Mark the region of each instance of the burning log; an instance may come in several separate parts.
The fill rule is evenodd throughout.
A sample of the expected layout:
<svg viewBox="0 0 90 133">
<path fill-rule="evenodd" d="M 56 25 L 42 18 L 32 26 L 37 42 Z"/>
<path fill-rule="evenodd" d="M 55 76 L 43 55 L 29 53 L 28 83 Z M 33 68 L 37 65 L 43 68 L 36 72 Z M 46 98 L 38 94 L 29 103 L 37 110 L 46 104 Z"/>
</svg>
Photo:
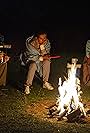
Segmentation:
<svg viewBox="0 0 90 133">
<path fill-rule="evenodd" d="M 80 117 L 81 117 L 81 113 L 82 113 L 79 108 L 78 109 L 73 111 L 69 114 L 67 116 L 68 122 L 72 122 L 79 121 Z"/>
<path fill-rule="evenodd" d="M 46 109 L 48 109 L 48 114 L 50 118 L 51 118 L 56 115 L 61 111 L 57 110 L 57 106 L 58 107 L 56 103 L 53 105 L 52 105 Z"/>
<path fill-rule="evenodd" d="M 66 115 L 68 111 L 66 110 L 57 117 L 58 121 L 62 120 L 62 118 Z"/>
</svg>

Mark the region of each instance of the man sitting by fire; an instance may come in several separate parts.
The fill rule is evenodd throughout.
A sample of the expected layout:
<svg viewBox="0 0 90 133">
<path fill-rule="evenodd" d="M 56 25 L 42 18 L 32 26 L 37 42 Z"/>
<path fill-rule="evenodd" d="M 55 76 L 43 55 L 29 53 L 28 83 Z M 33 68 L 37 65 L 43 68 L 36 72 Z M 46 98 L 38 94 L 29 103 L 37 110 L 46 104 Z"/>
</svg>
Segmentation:
<svg viewBox="0 0 90 133">
<path fill-rule="evenodd" d="M 86 44 L 86 56 L 84 57 L 83 66 L 83 83 L 89 85 L 90 85 L 89 83 L 90 79 L 90 40 L 88 40 Z"/>
<path fill-rule="evenodd" d="M 7 62 L 8 62 L 10 57 L 3 51 L 7 48 L 11 48 L 11 45 L 5 45 L 4 42 L 4 36 L 1 32 L 0 35 L 0 86 L 6 86 L 6 82 L 7 72 Z M 1 51 L 1 49 L 2 49 L 2 50 Z"/>
<path fill-rule="evenodd" d="M 6 82 L 7 72 L 7 62 L 8 62 L 10 57 L 6 55 L 3 51 L 0 51 L 0 86 L 6 86 Z"/>
<path fill-rule="evenodd" d="M 28 64 L 29 68 L 28 66 L 28 71 L 27 78 L 25 82 L 25 94 L 29 94 L 31 89 L 32 84 L 34 76 L 36 71 L 39 73 L 40 77 L 43 77 L 43 88 L 47 88 L 48 90 L 52 90 L 54 89 L 52 85 L 48 82 L 50 70 L 50 57 L 49 59 L 50 53 L 50 48 L 51 48 L 49 40 L 47 38 L 47 34 L 42 32 L 41 32 L 36 35 L 30 36 L 32 37 L 27 38 L 26 43 L 26 49 L 23 53 L 22 52 L 20 56 L 21 62 L 21 64 L 27 66 Z"/>
</svg>

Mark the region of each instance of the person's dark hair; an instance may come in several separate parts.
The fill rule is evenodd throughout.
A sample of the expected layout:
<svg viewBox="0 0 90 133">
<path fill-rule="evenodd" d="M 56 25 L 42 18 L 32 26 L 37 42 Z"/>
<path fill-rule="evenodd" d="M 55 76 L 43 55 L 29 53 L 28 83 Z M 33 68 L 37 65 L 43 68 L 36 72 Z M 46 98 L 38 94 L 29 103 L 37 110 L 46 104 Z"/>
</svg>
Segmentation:
<svg viewBox="0 0 90 133">
<path fill-rule="evenodd" d="M 35 37 L 39 37 L 41 35 L 46 34 L 47 37 L 47 33 L 44 31 L 40 31 L 36 33 L 35 36 Z"/>
</svg>

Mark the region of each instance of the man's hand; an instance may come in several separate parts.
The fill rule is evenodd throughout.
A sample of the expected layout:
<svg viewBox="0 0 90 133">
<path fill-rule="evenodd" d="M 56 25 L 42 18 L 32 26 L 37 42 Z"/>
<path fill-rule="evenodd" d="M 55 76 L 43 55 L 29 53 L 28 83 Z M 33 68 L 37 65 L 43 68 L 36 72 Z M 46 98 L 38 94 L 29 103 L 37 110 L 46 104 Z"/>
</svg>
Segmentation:
<svg viewBox="0 0 90 133">
<path fill-rule="evenodd" d="M 50 55 L 43 55 L 45 56 L 40 56 L 39 59 L 40 61 L 47 60 L 50 58 Z"/>
<path fill-rule="evenodd" d="M 6 55 L 5 54 L 4 60 L 5 62 L 9 61 L 10 57 Z"/>
<path fill-rule="evenodd" d="M 40 56 L 39 59 L 41 61 L 43 61 L 43 56 Z"/>
</svg>

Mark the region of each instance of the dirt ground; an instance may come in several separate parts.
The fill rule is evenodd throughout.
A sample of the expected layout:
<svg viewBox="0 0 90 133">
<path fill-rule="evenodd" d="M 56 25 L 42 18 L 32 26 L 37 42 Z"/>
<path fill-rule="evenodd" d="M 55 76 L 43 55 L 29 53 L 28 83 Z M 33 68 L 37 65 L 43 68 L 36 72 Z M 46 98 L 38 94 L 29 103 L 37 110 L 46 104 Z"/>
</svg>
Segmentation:
<svg viewBox="0 0 90 133">
<path fill-rule="evenodd" d="M 37 96 L 37 93 L 34 91 L 33 90 L 29 96 L 24 95 L 22 92 L 21 92 L 12 88 L 10 90 L 6 90 L 0 91 L 0 133 L 65 133 L 67 130 L 67 133 L 89 133 L 90 131 L 90 111 L 89 113 L 83 121 L 84 122 L 76 123 L 78 122 L 68 123 L 66 119 L 58 121 L 57 118 L 48 118 L 48 111 L 47 107 L 49 107 L 54 104 L 55 104 L 56 100 L 55 96 L 54 95 L 55 92 L 42 91 L 39 92 Z M 89 100 L 86 104 L 85 110 L 90 110 L 90 103 Z"/>
<path fill-rule="evenodd" d="M 28 115 L 29 114 L 38 118 L 39 119 L 45 120 L 49 121 L 53 123 L 53 122 L 56 123 L 58 122 L 58 119 L 53 117 L 54 118 L 49 118 L 48 112 L 49 112 L 48 106 L 49 107 L 55 104 L 55 101 L 53 100 L 43 100 L 36 103 L 35 101 L 35 103 L 31 103 L 31 104 L 26 106 L 25 111 L 25 113 L 26 111 Z M 85 121 L 83 122 L 90 123 L 90 114 L 89 114 L 87 113 L 86 117 L 83 119 Z M 85 105 L 86 107 L 85 108 L 85 112 L 89 112 L 90 113 L 90 102 L 89 102 Z M 66 120 L 61 120 L 62 122 Z"/>
</svg>

